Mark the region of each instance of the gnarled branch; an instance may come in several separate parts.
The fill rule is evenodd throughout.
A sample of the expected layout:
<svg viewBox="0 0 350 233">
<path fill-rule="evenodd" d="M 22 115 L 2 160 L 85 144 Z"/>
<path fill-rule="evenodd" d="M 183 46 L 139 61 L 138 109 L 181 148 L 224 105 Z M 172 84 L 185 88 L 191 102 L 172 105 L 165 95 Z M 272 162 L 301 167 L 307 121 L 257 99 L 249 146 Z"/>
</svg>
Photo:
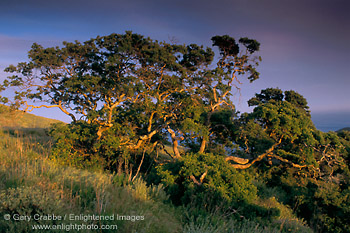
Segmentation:
<svg viewBox="0 0 350 233">
<path fill-rule="evenodd" d="M 230 156 L 226 158 L 226 161 L 239 161 L 242 163 L 240 164 L 231 164 L 232 166 L 233 167 L 237 169 L 246 169 L 250 167 L 255 163 L 262 160 L 264 158 L 269 155 L 272 155 L 272 153 L 276 147 L 277 146 L 281 143 L 282 139 L 281 137 L 281 139 L 264 153 L 260 155 L 256 158 L 254 159 L 250 162 L 249 163 L 245 160 L 241 158 L 233 156 Z"/>
<path fill-rule="evenodd" d="M 209 171 L 206 171 L 201 175 L 200 180 L 199 182 L 192 174 L 190 177 L 190 178 L 196 185 L 201 186 L 203 183 L 204 179 L 208 172 Z"/>
</svg>

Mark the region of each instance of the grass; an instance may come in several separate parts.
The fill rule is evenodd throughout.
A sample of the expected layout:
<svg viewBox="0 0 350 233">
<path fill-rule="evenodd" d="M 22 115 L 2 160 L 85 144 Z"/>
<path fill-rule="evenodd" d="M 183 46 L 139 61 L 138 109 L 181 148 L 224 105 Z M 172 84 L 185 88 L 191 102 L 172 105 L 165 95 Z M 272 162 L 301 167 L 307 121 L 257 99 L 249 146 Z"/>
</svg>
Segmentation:
<svg viewBox="0 0 350 233">
<path fill-rule="evenodd" d="M 9 129 L 18 128 L 33 128 L 31 129 L 43 128 L 41 129 L 48 128 L 52 123 L 56 123 L 60 122 L 60 121 L 43 117 L 42 117 L 16 110 L 10 110 L 9 107 L 8 107 L 4 105 L 0 105 L 0 128 L 2 127 L 11 128 Z"/>
<path fill-rule="evenodd" d="M 95 172 L 60 166 L 52 162 L 48 157 L 51 148 L 42 146 L 43 138 L 38 137 L 13 135 L 8 132 L 1 132 L 0 149 L 0 215 L 10 214 L 12 216 L 19 213 L 26 216 L 33 216 L 36 212 L 43 216 L 55 214 L 60 217 L 69 214 L 80 215 L 131 216 L 129 220 L 97 221 L 61 221 L 65 224 L 93 224 L 118 225 L 118 232 L 180 232 L 182 227 L 179 219 L 175 218 L 175 208 L 162 202 L 167 197 L 162 187 L 147 187 L 143 179 L 136 179 L 134 183 L 124 186 L 114 182 L 116 175 L 100 172 Z M 29 222 L 7 221 L 1 218 L 0 223 L 0 232 L 31 232 L 31 228 L 34 223 L 43 223 L 39 221 Z M 135 220 L 133 216 L 142 216 L 143 220 Z M 55 221 L 44 221 L 45 224 L 55 224 Z M 103 232 L 114 232 L 105 229 Z"/>
</svg>

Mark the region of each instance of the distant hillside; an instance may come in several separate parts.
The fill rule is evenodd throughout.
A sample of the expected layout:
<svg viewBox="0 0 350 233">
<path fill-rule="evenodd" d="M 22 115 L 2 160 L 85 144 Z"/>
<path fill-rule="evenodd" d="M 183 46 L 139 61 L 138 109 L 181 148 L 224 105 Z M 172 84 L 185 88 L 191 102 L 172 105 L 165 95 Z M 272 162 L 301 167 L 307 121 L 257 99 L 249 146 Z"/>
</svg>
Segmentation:
<svg viewBox="0 0 350 233">
<path fill-rule="evenodd" d="M 30 128 L 47 128 L 53 123 L 57 123 L 61 121 L 38 116 L 20 111 L 10 111 L 9 107 L 2 105 L 0 105 L 0 127 L 8 127 L 13 128 L 11 127 Z"/>
<path fill-rule="evenodd" d="M 347 127 L 337 130 L 337 132 L 348 131 L 350 131 L 350 127 Z"/>
</svg>

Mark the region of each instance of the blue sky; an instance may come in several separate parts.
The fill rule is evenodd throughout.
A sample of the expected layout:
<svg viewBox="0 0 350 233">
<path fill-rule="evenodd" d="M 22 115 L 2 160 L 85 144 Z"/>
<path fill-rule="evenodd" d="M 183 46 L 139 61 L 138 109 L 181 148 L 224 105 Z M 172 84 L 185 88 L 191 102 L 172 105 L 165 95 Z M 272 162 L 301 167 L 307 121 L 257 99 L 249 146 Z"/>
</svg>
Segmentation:
<svg viewBox="0 0 350 233">
<path fill-rule="evenodd" d="M 252 84 L 244 83 L 241 93 L 234 98 L 237 108 L 242 111 L 249 111 L 246 101 L 262 89 L 269 87 L 278 87 L 284 90 L 296 90 L 308 100 L 313 115 L 336 112 L 341 113 L 349 119 L 344 118 L 341 125 L 350 126 L 350 79 L 349 75 L 350 59 L 350 2 L 346 0 L 230 0 L 179 0 L 175 1 L 159 0 L 130 0 L 126 1 L 110 0 L 63 0 L 59 1 L 41 0 L 1 0 L 0 5 L 0 81 L 7 75 L 2 70 L 10 64 L 14 64 L 27 59 L 27 53 L 32 43 L 36 42 L 45 46 L 61 45 L 62 41 L 87 40 L 98 35 L 107 35 L 111 33 L 122 33 L 127 30 L 142 34 L 158 40 L 175 40 L 179 43 L 194 43 L 211 46 L 210 38 L 215 35 L 228 35 L 238 38 L 247 36 L 258 40 L 262 44 L 260 54 L 263 60 L 259 68 L 262 77 Z M 65 120 L 60 114 L 46 109 L 32 113 Z"/>
</svg>

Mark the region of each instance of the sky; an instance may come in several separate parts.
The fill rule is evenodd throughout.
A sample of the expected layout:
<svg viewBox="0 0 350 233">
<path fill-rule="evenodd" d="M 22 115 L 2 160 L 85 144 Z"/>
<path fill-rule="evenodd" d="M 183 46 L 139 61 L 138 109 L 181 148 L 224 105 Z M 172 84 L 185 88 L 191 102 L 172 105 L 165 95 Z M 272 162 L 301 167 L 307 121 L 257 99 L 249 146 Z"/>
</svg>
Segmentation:
<svg viewBox="0 0 350 233">
<path fill-rule="evenodd" d="M 315 124 L 324 131 L 350 126 L 350 79 L 349 75 L 350 59 L 350 0 L 187 0 L 122 0 L 62 0 L 58 1 L 44 0 L 0 0 L 0 82 L 8 75 L 2 70 L 10 64 L 27 61 L 27 53 L 34 41 L 46 47 L 61 46 L 63 41 L 85 41 L 98 36 L 108 35 L 112 33 L 123 33 L 128 30 L 162 41 L 175 41 L 180 44 L 196 43 L 211 47 L 211 37 L 217 35 L 229 35 L 235 38 L 248 37 L 258 40 L 261 44 L 260 54 L 262 61 L 258 69 L 261 75 L 260 79 L 251 84 L 245 81 L 241 88 L 241 93 L 236 95 L 234 99 L 237 109 L 243 112 L 252 110 L 247 106 L 247 100 L 263 89 L 270 87 L 277 87 L 283 90 L 294 90 L 303 95 L 308 101 Z M 34 111 L 35 114 L 67 121 L 66 117 L 52 110 L 44 109 Z"/>
</svg>

